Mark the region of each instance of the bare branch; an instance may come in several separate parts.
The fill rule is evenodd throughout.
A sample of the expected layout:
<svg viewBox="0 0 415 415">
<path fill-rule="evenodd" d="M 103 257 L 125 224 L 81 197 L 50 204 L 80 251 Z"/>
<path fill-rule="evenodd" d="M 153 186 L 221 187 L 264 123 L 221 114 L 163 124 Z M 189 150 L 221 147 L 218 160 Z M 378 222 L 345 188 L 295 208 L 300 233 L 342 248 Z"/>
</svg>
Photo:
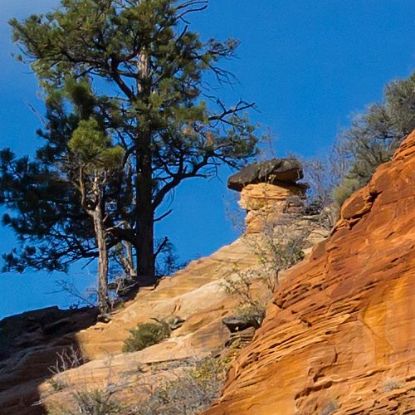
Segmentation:
<svg viewBox="0 0 415 415">
<path fill-rule="evenodd" d="M 163 249 L 169 241 L 168 237 L 165 237 L 163 241 L 159 246 L 155 252 L 154 254 L 154 258 L 156 259 L 158 255 L 162 252 Z"/>
<path fill-rule="evenodd" d="M 162 220 L 171 214 L 174 211 L 171 209 L 170 208 L 167 212 L 155 219 L 154 220 L 155 223 L 160 221 Z"/>
</svg>

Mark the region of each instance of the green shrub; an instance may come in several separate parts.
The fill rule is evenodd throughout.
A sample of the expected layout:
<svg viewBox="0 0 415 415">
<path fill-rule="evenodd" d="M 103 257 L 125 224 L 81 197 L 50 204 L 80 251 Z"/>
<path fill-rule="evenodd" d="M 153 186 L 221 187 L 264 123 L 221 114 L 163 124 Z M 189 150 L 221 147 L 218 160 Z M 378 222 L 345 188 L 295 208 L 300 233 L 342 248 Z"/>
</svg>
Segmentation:
<svg viewBox="0 0 415 415">
<path fill-rule="evenodd" d="M 336 187 L 333 191 L 333 198 L 336 203 L 338 207 L 341 207 L 345 201 L 347 199 L 357 190 L 361 187 L 361 185 L 357 179 L 345 178 L 342 183 Z"/>
<path fill-rule="evenodd" d="M 55 392 L 58 392 L 63 390 L 68 386 L 66 382 L 59 378 L 54 378 L 54 377 L 48 380 L 48 382 L 49 384 Z"/>
<path fill-rule="evenodd" d="M 171 333 L 171 331 L 167 323 L 163 322 L 156 322 L 154 323 L 146 323 L 140 324 L 135 328 L 130 331 L 130 336 L 125 340 L 123 348 L 123 352 L 130 352 L 139 351 L 144 349 L 152 345 L 156 344 L 169 337 Z"/>
<path fill-rule="evenodd" d="M 415 129 L 415 73 L 406 79 L 393 81 L 386 85 L 383 101 L 379 103 L 370 105 L 362 112 L 353 117 L 351 125 L 339 134 L 335 143 L 327 158 L 307 162 L 306 169 L 307 182 L 311 183 L 311 189 L 309 193 L 312 202 L 316 201 L 321 203 L 322 207 L 329 206 L 335 201 L 339 208 L 345 200 L 356 190 L 364 186 L 370 179 L 378 166 L 390 160 L 393 154 L 403 139 Z"/>
</svg>

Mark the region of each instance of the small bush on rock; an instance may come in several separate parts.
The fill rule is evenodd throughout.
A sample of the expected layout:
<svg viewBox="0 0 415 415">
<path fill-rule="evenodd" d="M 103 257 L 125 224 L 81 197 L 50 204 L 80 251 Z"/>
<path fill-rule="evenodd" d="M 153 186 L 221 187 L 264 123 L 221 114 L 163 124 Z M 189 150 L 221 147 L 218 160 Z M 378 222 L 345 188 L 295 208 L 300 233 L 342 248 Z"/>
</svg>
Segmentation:
<svg viewBox="0 0 415 415">
<path fill-rule="evenodd" d="M 199 414 L 211 406 L 218 397 L 224 381 L 225 375 L 226 365 L 221 359 L 207 358 L 193 364 L 182 373 L 172 380 L 165 381 L 154 391 L 150 395 L 148 399 L 140 404 L 132 413 L 135 415 L 194 415 Z"/>
<path fill-rule="evenodd" d="M 331 415 L 335 413 L 339 407 L 339 406 L 336 400 L 330 400 L 332 401 L 328 402 L 321 412 L 321 415 Z"/>
<path fill-rule="evenodd" d="M 130 352 L 139 351 L 144 349 L 152 345 L 159 343 L 170 336 L 171 331 L 167 323 L 161 321 L 161 322 L 139 324 L 135 329 L 130 330 L 130 336 L 125 340 L 123 348 L 123 352 Z"/>
<path fill-rule="evenodd" d="M 235 310 L 235 317 L 239 318 L 243 322 L 252 327 L 258 328 L 260 327 L 265 316 L 265 305 L 260 303 L 253 305 L 244 305 L 240 307 Z"/>
<path fill-rule="evenodd" d="M 105 390 L 97 390 L 77 392 L 72 394 L 74 402 L 74 409 L 68 409 L 56 408 L 48 412 L 48 415 L 119 415 L 124 414 L 121 404 L 114 399 L 109 391 Z"/>
<path fill-rule="evenodd" d="M 398 380 L 394 378 L 389 378 L 384 381 L 382 390 L 384 391 L 382 392 L 390 392 L 394 390 L 398 389 L 402 387 L 402 383 Z"/>
<path fill-rule="evenodd" d="M 77 406 L 77 414 L 88 415 L 117 415 L 122 413 L 122 409 L 119 403 L 112 399 L 111 394 L 107 392 L 98 390 L 95 390 L 91 392 L 77 392 L 74 396 Z"/>
<path fill-rule="evenodd" d="M 356 179 L 349 178 L 345 178 L 342 183 L 337 186 L 333 191 L 333 198 L 336 203 L 338 207 L 341 207 L 347 198 L 348 198 L 357 190 L 362 187 L 361 183 Z"/>
<path fill-rule="evenodd" d="M 239 302 L 242 307 L 248 307 L 252 310 L 258 307 L 264 309 L 278 285 L 281 271 L 288 269 L 300 261 L 304 258 L 304 249 L 307 244 L 307 238 L 311 230 L 305 229 L 299 229 L 293 225 L 285 223 L 268 224 L 262 234 L 261 240 L 246 240 L 259 262 L 259 267 L 241 271 L 236 265 L 234 274 L 226 277 L 222 285 L 226 292 L 239 298 Z M 254 288 L 255 282 L 259 283 L 265 286 L 267 292 L 264 298 L 258 298 Z"/>
</svg>

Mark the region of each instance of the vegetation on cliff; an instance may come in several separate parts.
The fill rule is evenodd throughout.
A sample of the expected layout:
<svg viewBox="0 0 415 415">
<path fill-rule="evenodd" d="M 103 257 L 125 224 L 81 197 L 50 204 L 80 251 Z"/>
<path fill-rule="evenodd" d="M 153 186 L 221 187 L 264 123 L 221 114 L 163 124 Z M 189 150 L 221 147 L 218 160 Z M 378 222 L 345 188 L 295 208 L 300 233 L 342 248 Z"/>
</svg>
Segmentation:
<svg viewBox="0 0 415 415">
<path fill-rule="evenodd" d="M 386 85 L 383 102 L 369 105 L 366 110 L 354 116 L 350 127 L 343 130 L 339 135 L 327 158 L 305 161 L 306 178 L 311 184 L 311 203 L 324 208 L 334 202 L 340 207 L 349 196 L 368 182 L 379 165 L 390 160 L 394 152 L 402 141 L 415 127 L 415 73 L 405 79 L 392 81 Z"/>
<path fill-rule="evenodd" d="M 234 56 L 238 42 L 231 39 L 223 42 L 212 39 L 204 43 L 198 34 L 190 30 L 188 15 L 206 8 L 207 1 L 192 0 L 181 2 L 173 0 L 63 0 L 59 9 L 44 15 L 34 15 L 21 22 L 15 19 L 11 21 L 14 37 L 22 52 L 21 59 L 29 63 L 39 79 L 47 108 L 46 123 L 40 135 L 45 141 L 33 160 L 18 158 L 7 148 L 0 153 L 0 179 L 1 201 L 12 213 L 4 217 L 4 223 L 16 231 L 22 246 L 5 256 L 7 269 L 21 271 L 28 267 L 37 269 L 66 270 L 69 264 L 80 259 L 99 257 L 100 263 L 100 303 L 103 313 L 109 307 L 105 291 L 108 255 L 121 255 L 126 274 L 132 279 L 138 278 L 140 284 L 154 283 L 156 275 L 155 258 L 166 249 L 168 239 L 157 242 L 154 233 L 154 224 L 172 212 L 163 202 L 185 179 L 213 176 L 221 162 L 237 168 L 255 154 L 257 139 L 245 113 L 253 104 L 240 100 L 230 107 L 203 84 L 207 75 L 222 85 L 231 79 L 230 73 L 220 67 L 220 61 Z M 87 150 L 95 150 L 91 138 L 103 141 L 106 162 L 97 168 L 96 153 L 92 164 Z"/>
</svg>

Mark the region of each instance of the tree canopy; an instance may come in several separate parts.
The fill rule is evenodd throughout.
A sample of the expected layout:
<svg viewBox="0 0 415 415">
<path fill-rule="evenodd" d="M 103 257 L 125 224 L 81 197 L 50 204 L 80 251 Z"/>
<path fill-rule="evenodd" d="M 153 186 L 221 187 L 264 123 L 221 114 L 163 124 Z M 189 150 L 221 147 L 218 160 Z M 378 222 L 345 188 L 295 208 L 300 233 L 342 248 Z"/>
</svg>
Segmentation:
<svg viewBox="0 0 415 415">
<path fill-rule="evenodd" d="M 334 197 L 340 205 L 354 191 L 358 189 L 368 182 L 377 167 L 381 164 L 389 160 L 400 143 L 409 133 L 415 129 L 415 73 L 406 79 L 393 81 L 386 86 L 383 102 L 371 105 L 362 113 L 355 116 L 350 127 L 342 132 L 336 145 L 338 153 L 341 153 L 349 166 L 346 174 L 341 179 L 334 191 Z"/>
<path fill-rule="evenodd" d="M 45 142 L 31 161 L 28 157 L 18 158 L 7 148 L 0 153 L 0 179 L 1 201 L 9 211 L 2 221 L 14 229 L 22 246 L 5 256 L 7 268 L 22 271 L 27 267 L 65 270 L 69 264 L 80 259 L 98 256 L 95 229 L 82 204 L 82 193 L 74 182 L 79 162 L 96 170 L 100 166 L 115 172 L 102 186 L 103 222 L 106 246 L 110 251 L 124 241 L 134 247 L 136 260 L 135 273 L 142 279 L 154 280 L 156 255 L 164 248 L 155 244 L 154 223 L 168 215 L 170 210 L 160 211 L 167 196 L 186 179 L 215 175 L 221 163 L 239 167 L 256 154 L 257 137 L 245 114 L 254 105 L 241 99 L 229 106 L 216 95 L 217 89 L 209 86 L 212 78 L 222 86 L 231 81 L 232 75 L 219 65 L 222 60 L 234 56 L 238 42 L 232 39 L 223 42 L 213 39 L 204 42 L 198 34 L 190 29 L 189 15 L 206 9 L 207 2 L 202 0 L 62 0 L 60 8 L 44 15 L 33 15 L 23 21 L 12 20 L 13 36 L 21 51 L 20 59 L 29 63 L 39 80 L 46 102 L 46 123 L 38 134 Z"/>
</svg>

